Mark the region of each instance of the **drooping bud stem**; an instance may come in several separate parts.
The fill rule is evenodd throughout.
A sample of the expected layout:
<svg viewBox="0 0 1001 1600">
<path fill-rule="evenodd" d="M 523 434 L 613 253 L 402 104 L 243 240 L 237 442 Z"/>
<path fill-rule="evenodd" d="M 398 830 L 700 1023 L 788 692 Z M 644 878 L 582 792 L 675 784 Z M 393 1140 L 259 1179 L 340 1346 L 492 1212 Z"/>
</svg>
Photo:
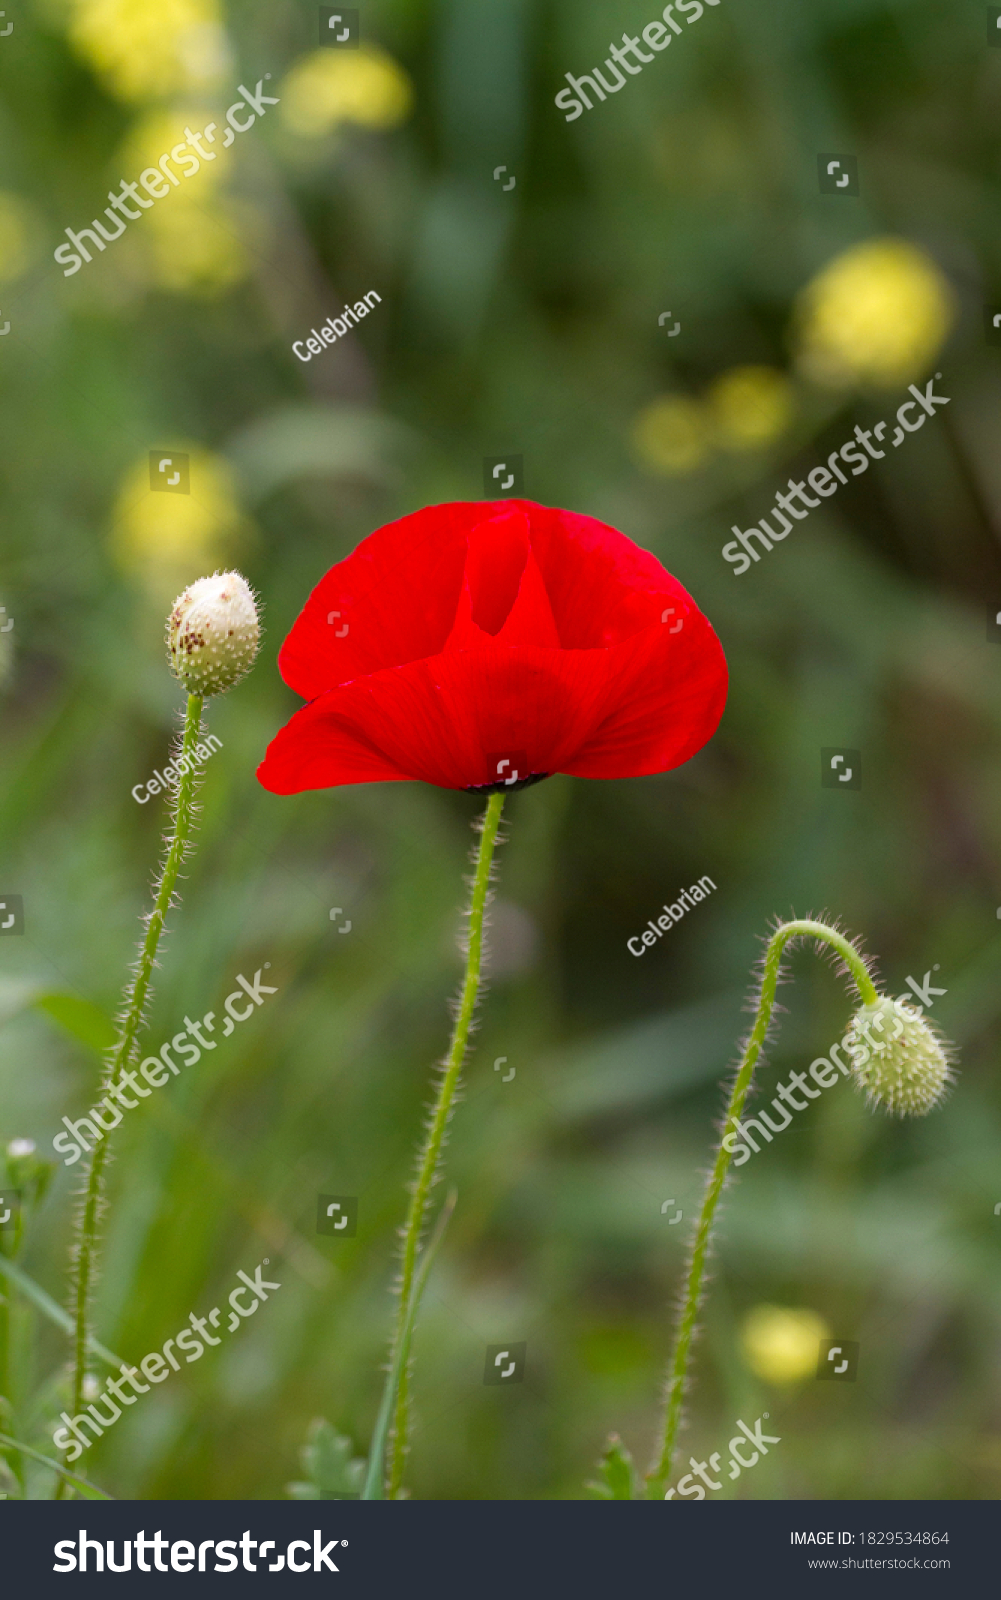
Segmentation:
<svg viewBox="0 0 1001 1600">
<path fill-rule="evenodd" d="M 722 1132 L 740 1118 L 771 1020 L 783 951 L 791 939 L 810 937 L 832 946 L 842 957 L 857 988 L 862 1005 L 852 1026 L 860 1029 L 870 1017 L 883 1017 L 888 1040 L 885 1052 L 871 1063 L 859 1050 L 854 1075 L 873 1098 L 899 1111 L 931 1109 L 949 1078 L 948 1059 L 929 1025 L 911 1009 L 879 997 L 862 955 L 838 930 L 813 920 L 796 920 L 780 925 L 767 944 L 754 1024 L 747 1040 L 731 1093 Z M 664 1496 L 681 1417 L 688 1363 L 703 1287 L 704 1275 L 714 1219 L 732 1157 L 732 1137 L 729 1150 L 721 1137 L 695 1232 L 681 1313 L 668 1370 L 662 1444 L 646 1481 L 648 1498 L 658 1499 Z M 901 1022 L 901 1032 L 896 1035 L 886 1008 Z"/>
<path fill-rule="evenodd" d="M 260 642 L 259 618 L 254 595 L 245 579 L 235 571 L 197 580 L 177 598 L 167 621 L 167 645 L 172 670 L 191 694 L 208 697 L 230 690 L 253 666 Z"/>
</svg>

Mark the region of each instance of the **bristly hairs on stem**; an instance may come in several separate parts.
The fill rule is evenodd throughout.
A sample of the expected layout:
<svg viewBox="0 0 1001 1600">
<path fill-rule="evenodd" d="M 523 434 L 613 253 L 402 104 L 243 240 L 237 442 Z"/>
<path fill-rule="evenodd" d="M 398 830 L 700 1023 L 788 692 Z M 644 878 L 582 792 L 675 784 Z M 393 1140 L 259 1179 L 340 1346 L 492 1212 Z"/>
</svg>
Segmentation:
<svg viewBox="0 0 1001 1600">
<path fill-rule="evenodd" d="M 173 760 L 178 783 L 160 873 L 154 888 L 154 907 L 145 920 L 145 931 L 117 1021 L 119 1034 L 106 1059 L 100 1081 L 101 1099 L 113 1111 L 109 1098 L 122 1071 L 129 1071 L 136 1059 L 159 944 L 168 911 L 176 904 L 175 892 L 180 870 L 190 851 L 195 815 L 193 799 L 197 784 L 197 748 L 202 729 L 201 714 L 205 699 L 229 691 L 251 670 L 260 645 L 259 605 L 247 581 L 235 570 L 196 580 L 177 598 L 166 621 L 166 647 L 172 671 L 188 693 L 179 753 Z M 90 1315 L 96 1271 L 100 1225 L 106 1210 L 104 1172 L 109 1156 L 109 1130 L 103 1123 L 85 1172 L 71 1255 L 71 1311 L 74 1321 L 72 1413 L 81 1410 L 90 1340 Z M 55 1498 L 63 1497 L 67 1479 L 61 1478 Z"/>
<path fill-rule="evenodd" d="M 465 973 L 453 1014 L 452 1038 L 445 1056 L 437 1067 L 437 1092 L 424 1120 L 425 1135 L 418 1153 L 415 1176 L 409 1186 L 410 1200 L 406 1221 L 401 1233 L 400 1270 L 395 1286 L 399 1302 L 390 1360 L 394 1364 L 408 1336 L 407 1318 L 420 1261 L 431 1194 L 441 1175 L 441 1160 L 458 1095 L 460 1080 L 482 985 L 484 938 L 496 846 L 503 841 L 499 833 L 504 793 L 490 794 L 485 810 L 472 824 L 481 837 L 472 857 L 476 868 L 471 880 L 465 941 Z M 386 1498 L 399 1497 L 408 1450 L 410 1361 L 399 1362 L 399 1382 L 390 1434 L 386 1478 Z"/>
<path fill-rule="evenodd" d="M 171 825 L 165 835 L 162 863 L 153 887 L 154 907 L 144 918 L 144 932 L 116 1021 L 119 1034 L 107 1053 L 99 1083 L 98 1106 L 108 1097 L 123 1072 L 131 1069 L 139 1056 L 139 1041 L 151 992 L 151 981 L 167 913 L 179 901 L 175 891 L 180 868 L 192 850 L 196 808 L 193 802 L 198 780 L 195 750 L 202 732 L 202 697 L 189 694 L 181 736 L 173 742 L 176 758 L 186 757 L 171 808 Z M 70 1311 L 74 1321 L 72 1385 L 72 1415 L 81 1410 L 88 1365 L 92 1302 L 97 1274 L 97 1261 L 102 1221 L 106 1211 L 105 1171 L 109 1158 L 110 1129 L 96 1141 L 79 1191 L 71 1255 Z M 65 1497 L 67 1480 L 61 1478 L 55 1498 Z"/>
<path fill-rule="evenodd" d="M 878 1001 L 867 958 L 835 925 L 811 918 L 795 919 L 774 925 L 755 968 L 756 980 L 752 993 L 755 1020 L 741 1047 L 740 1059 L 732 1083 L 715 1158 L 708 1175 L 702 1207 L 692 1241 L 673 1346 L 665 1386 L 665 1407 L 659 1448 L 646 1479 L 648 1499 L 662 1499 L 669 1478 L 675 1443 L 680 1429 L 690 1353 L 697 1334 L 697 1316 L 704 1293 L 716 1211 L 730 1172 L 731 1150 L 726 1147 L 726 1125 L 740 1117 L 751 1087 L 754 1071 L 762 1056 L 773 1028 L 777 986 L 784 977 L 782 958 L 787 945 L 816 939 L 836 950 L 864 1005 Z"/>
</svg>

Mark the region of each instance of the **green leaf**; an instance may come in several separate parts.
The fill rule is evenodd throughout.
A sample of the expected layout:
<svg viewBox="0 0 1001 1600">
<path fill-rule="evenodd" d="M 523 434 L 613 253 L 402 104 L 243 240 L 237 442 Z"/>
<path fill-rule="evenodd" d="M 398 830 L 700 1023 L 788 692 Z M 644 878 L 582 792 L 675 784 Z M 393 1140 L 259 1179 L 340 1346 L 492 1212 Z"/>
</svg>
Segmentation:
<svg viewBox="0 0 1001 1600">
<path fill-rule="evenodd" d="M 617 1434 L 609 1437 L 598 1467 L 599 1481 L 585 1485 L 596 1497 L 608 1500 L 632 1500 L 637 1498 L 635 1470 L 631 1455 Z"/>
<path fill-rule="evenodd" d="M 308 1481 L 287 1484 L 287 1491 L 291 1497 L 300 1500 L 335 1499 L 359 1499 L 366 1465 L 364 1459 L 352 1457 L 353 1443 L 347 1436 L 339 1434 L 325 1419 L 317 1418 L 310 1426 L 308 1442 L 301 1452 L 302 1462 Z"/>
<path fill-rule="evenodd" d="M 457 1192 L 452 1189 L 445 1200 L 431 1236 L 421 1255 L 414 1280 L 402 1338 L 386 1380 L 383 1397 L 372 1438 L 366 1478 L 361 1498 L 365 1500 L 381 1500 L 383 1496 L 384 1460 L 390 1422 L 395 1406 L 401 1378 L 405 1369 L 422 1296 L 433 1260 L 442 1240 L 457 1199 Z"/>
<path fill-rule="evenodd" d="M 117 1036 L 114 1024 L 100 1008 L 89 1000 L 70 994 L 55 992 L 47 992 L 39 995 L 33 1001 L 35 1008 L 46 1014 L 59 1026 L 79 1042 L 99 1053 L 113 1045 Z"/>
</svg>

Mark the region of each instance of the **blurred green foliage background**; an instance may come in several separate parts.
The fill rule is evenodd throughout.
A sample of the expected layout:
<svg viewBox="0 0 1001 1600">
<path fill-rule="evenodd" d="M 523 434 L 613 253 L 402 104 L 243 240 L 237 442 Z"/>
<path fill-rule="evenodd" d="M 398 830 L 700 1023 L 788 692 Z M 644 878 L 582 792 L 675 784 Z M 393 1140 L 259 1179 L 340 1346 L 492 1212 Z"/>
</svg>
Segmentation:
<svg viewBox="0 0 1001 1600">
<path fill-rule="evenodd" d="M 311 1419 L 325 1415 L 364 1455 L 380 1392 L 396 1238 L 432 1064 L 444 1048 L 475 799 L 404 783 L 278 798 L 258 788 L 254 765 L 297 703 L 275 669 L 276 650 L 315 581 L 376 525 L 429 503 L 482 497 L 482 457 L 521 452 L 530 497 L 604 518 L 656 553 L 691 591 L 722 637 L 733 679 L 727 715 L 711 746 L 679 772 L 625 783 L 554 779 L 511 798 L 494 915 L 492 981 L 446 1161 L 460 1198 L 416 1335 L 416 1428 L 407 1479 L 415 1497 L 580 1497 L 610 1428 L 647 1463 L 683 1256 L 760 937 L 773 915 L 827 908 L 867 940 L 893 993 L 938 964 L 936 1017 L 961 1047 L 962 1077 L 946 1109 L 909 1126 L 872 1114 L 842 1083 L 741 1171 L 727 1198 L 682 1450 L 702 1458 L 767 1409 L 783 1443 L 723 1493 L 758 1498 L 996 1497 L 1001 1489 L 1001 1135 L 997 1065 L 1001 875 L 1001 647 L 985 633 L 985 605 L 1001 599 L 1001 356 L 984 331 L 1001 299 L 1001 57 L 973 0 L 723 0 L 608 102 L 567 125 L 553 96 L 658 13 L 639 0 L 365 0 L 360 51 L 317 51 L 317 6 L 288 0 L 40 0 L 12 11 L 0 56 L 0 599 L 4 612 L 0 889 L 24 895 L 25 935 L 0 941 L 0 1137 L 49 1144 L 63 1116 L 85 1113 L 138 929 L 167 813 L 129 793 L 167 759 L 181 696 L 164 663 L 162 625 L 173 596 L 192 579 L 235 562 L 262 595 L 267 636 L 255 673 L 206 717 L 224 746 L 206 767 L 198 845 L 162 953 L 148 1035 L 157 1044 L 268 961 L 280 991 L 238 1033 L 119 1128 L 97 1320 L 100 1339 L 136 1362 L 268 1256 L 283 1287 L 240 1333 L 131 1407 L 84 1464 L 120 1497 L 275 1498 L 297 1477 Z M 280 105 L 71 279 L 51 259 L 65 228 L 85 226 L 117 186 L 268 73 Z M 951 405 L 737 579 L 720 546 L 853 432 L 891 413 L 936 370 Z M 13 1290 L 3 1314 L 7 1431 L 48 1452 L 69 1347 L 61 1332 Z M 807 1064 L 842 1033 L 850 1005 L 827 965 L 801 953 L 762 1087 Z M 6 1230 L 0 1247 L 61 1302 L 78 1168 L 60 1168 L 20 1236 Z M 303 366 L 291 342 L 372 288 L 383 300 L 358 332 Z M 625 941 L 704 873 L 719 889 L 638 962 Z M 856 1385 L 815 1381 L 817 1330 L 861 1343 Z M 146 457 L 158 448 L 191 453 L 191 497 L 149 493 Z M 485 1345 L 526 1339 L 529 1364 L 517 1389 L 483 1386 Z M 318 1192 L 359 1196 L 357 1238 L 316 1235 Z M 821 746 L 862 749 L 862 792 L 820 787 Z M 858 155 L 860 197 L 819 193 L 818 153 Z M 26 1493 L 50 1495 L 51 1475 L 30 1467 Z"/>
</svg>

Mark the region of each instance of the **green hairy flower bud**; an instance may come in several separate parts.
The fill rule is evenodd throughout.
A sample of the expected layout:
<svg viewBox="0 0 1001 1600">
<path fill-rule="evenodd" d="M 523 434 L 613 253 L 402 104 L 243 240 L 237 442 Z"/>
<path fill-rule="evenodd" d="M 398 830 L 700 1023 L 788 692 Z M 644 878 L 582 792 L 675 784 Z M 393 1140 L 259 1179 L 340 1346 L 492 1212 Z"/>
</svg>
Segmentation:
<svg viewBox="0 0 1001 1600">
<path fill-rule="evenodd" d="M 171 668 L 190 694 L 208 698 L 232 688 L 252 667 L 259 647 L 260 631 L 255 597 L 245 579 L 235 571 L 203 578 L 190 585 L 175 602 L 167 622 L 167 644 Z"/>
<path fill-rule="evenodd" d="M 949 1048 L 936 1028 L 916 1008 L 885 996 L 858 1009 L 845 1035 L 844 1046 L 852 1058 L 852 1074 L 857 1087 L 866 1093 L 870 1105 L 883 1105 L 892 1115 L 925 1115 L 941 1102 L 954 1077 Z"/>
</svg>

